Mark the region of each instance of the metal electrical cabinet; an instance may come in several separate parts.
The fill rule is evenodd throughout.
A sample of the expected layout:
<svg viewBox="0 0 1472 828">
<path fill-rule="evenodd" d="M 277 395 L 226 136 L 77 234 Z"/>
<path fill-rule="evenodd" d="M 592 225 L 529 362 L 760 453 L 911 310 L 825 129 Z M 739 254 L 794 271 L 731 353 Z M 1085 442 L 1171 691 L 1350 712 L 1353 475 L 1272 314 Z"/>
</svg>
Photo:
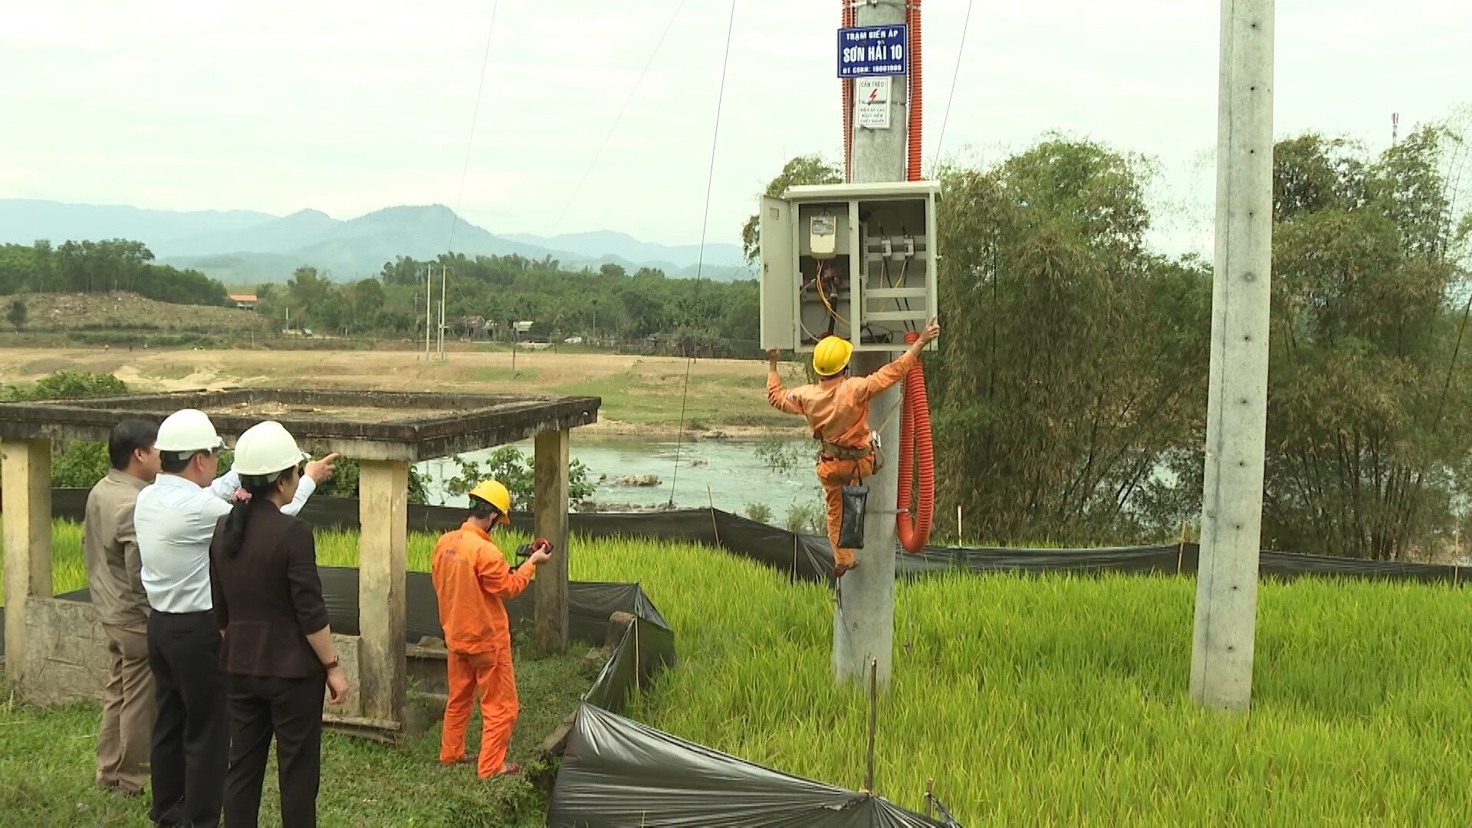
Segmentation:
<svg viewBox="0 0 1472 828">
<path fill-rule="evenodd" d="M 810 352 L 821 335 L 832 334 L 851 340 L 857 351 L 903 351 L 906 331 L 921 331 L 928 319 L 937 316 L 936 267 L 936 229 L 939 182 L 920 182 L 820 185 L 791 187 L 779 198 L 763 197 L 760 211 L 761 289 L 761 347 Z"/>
</svg>

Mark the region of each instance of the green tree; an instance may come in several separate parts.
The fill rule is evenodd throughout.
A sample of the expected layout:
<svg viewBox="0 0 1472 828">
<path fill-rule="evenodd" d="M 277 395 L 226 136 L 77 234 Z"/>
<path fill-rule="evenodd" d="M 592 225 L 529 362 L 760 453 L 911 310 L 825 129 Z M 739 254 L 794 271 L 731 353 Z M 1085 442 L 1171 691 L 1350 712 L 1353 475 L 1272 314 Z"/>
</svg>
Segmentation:
<svg viewBox="0 0 1472 828">
<path fill-rule="evenodd" d="M 352 288 L 352 303 L 354 312 L 363 319 L 373 318 L 384 306 L 386 298 L 383 286 L 377 279 L 369 278 L 355 283 Z"/>
<path fill-rule="evenodd" d="M 18 331 L 22 329 L 27 321 L 28 313 L 28 309 L 24 300 L 20 298 L 15 298 L 10 305 L 6 317 L 7 321 Z"/>
<path fill-rule="evenodd" d="M 345 329 L 351 327 L 355 316 L 354 309 L 341 290 L 330 290 L 314 305 L 310 306 L 309 313 L 313 322 L 321 328 L 317 333 L 340 333 Z"/>
<path fill-rule="evenodd" d="M 358 462 L 350 458 L 341 458 L 336 463 L 336 468 L 332 477 L 315 491 L 314 497 L 330 497 L 356 499 L 360 496 L 360 467 Z M 407 501 L 412 504 L 429 504 L 425 476 L 411 466 L 408 471 Z M 222 457 L 221 468 L 225 468 L 225 462 Z"/>
<path fill-rule="evenodd" d="M 1210 292 L 1209 274 L 1198 261 L 1167 261 L 1145 251 L 1143 240 L 1150 221 L 1143 193 L 1149 171 L 1144 162 L 1091 142 L 1050 138 L 990 169 L 946 169 L 946 221 L 940 226 L 940 305 L 945 322 L 940 359 L 926 359 L 936 453 L 939 512 L 946 515 L 961 507 L 973 534 L 1005 542 L 1047 539 L 1076 542 L 1154 533 L 1199 499 L 1199 488 L 1182 503 L 1156 473 L 1174 452 L 1187 452 L 1198 443 L 1205 396 Z"/>
<path fill-rule="evenodd" d="M 484 461 L 470 461 L 457 454 L 451 458 L 457 468 L 457 473 L 444 482 L 444 493 L 454 496 L 464 496 L 484 479 L 495 479 L 504 484 L 510 492 L 513 510 L 529 510 L 533 507 L 535 492 L 535 476 L 532 459 L 513 446 L 500 446 Z M 596 487 L 589 481 L 587 467 L 576 459 L 569 464 L 569 504 L 576 509 L 591 502 Z"/>
<path fill-rule="evenodd" d="M 197 271 L 152 264 L 153 254 L 140 242 L 123 239 L 68 241 L 54 249 L 46 239 L 29 246 L 15 245 L 0 246 L 0 295 L 22 291 L 93 293 L 125 291 L 160 301 L 178 304 L 227 305 L 227 295 L 223 285 Z"/>
<path fill-rule="evenodd" d="M 35 400 L 68 399 L 119 395 L 129 393 L 126 384 L 110 374 L 63 371 L 48 375 L 29 388 L 9 387 L 3 396 L 12 400 Z M 51 486 L 59 488 L 89 488 L 106 475 L 110 465 L 106 443 L 94 441 L 60 441 L 53 444 L 52 457 Z"/>
<path fill-rule="evenodd" d="M 61 371 L 52 373 L 38 381 L 31 392 L 34 399 L 74 399 L 92 397 L 117 396 L 129 393 L 126 383 L 111 374 L 71 371 Z"/>
<path fill-rule="evenodd" d="M 1455 519 L 1453 504 L 1468 495 L 1466 448 L 1472 437 L 1472 378 L 1465 273 L 1456 256 L 1467 242 L 1467 224 L 1453 212 L 1452 187 L 1444 173 L 1463 144 L 1460 136 L 1442 127 L 1427 127 L 1373 159 L 1351 143 L 1309 135 L 1278 143 L 1275 152 L 1273 295 L 1263 542 L 1271 548 L 1379 559 L 1401 559 L 1430 551 Z"/>
<path fill-rule="evenodd" d="M 315 267 L 305 266 L 296 269 L 292 277 L 288 280 L 286 288 L 289 296 L 289 306 L 297 311 L 297 319 L 304 321 L 313 318 L 311 314 L 320 309 L 333 289 L 332 283 L 319 273 Z"/>
<path fill-rule="evenodd" d="M 793 186 L 843 183 L 843 173 L 841 168 L 825 161 L 818 155 L 805 155 L 791 159 L 765 189 L 764 194 L 769 197 L 777 197 Z M 748 263 L 756 262 L 760 254 L 760 217 L 754 214 L 745 223 L 741 232 L 743 252 Z"/>
</svg>

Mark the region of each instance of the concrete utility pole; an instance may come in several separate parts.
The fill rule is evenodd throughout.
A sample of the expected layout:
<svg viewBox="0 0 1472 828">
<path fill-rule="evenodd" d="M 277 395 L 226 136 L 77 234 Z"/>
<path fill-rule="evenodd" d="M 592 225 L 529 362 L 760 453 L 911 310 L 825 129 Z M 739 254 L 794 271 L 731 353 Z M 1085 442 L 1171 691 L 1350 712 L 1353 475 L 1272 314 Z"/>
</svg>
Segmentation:
<svg viewBox="0 0 1472 828">
<path fill-rule="evenodd" d="M 1199 705 L 1245 713 L 1250 705 L 1255 647 L 1255 624 L 1263 490 L 1269 344 L 1272 220 L 1274 37 L 1275 0 L 1222 0 L 1214 289 L 1202 524 L 1190 694 Z"/>
<path fill-rule="evenodd" d="M 863 549 L 855 551 L 860 566 L 839 579 L 832 654 L 833 670 L 840 681 L 862 683 L 868 680 L 870 658 L 878 660 L 878 685 L 887 686 L 891 672 L 893 638 L 896 532 L 894 508 L 897 501 L 898 473 L 899 416 L 890 417 L 902 400 L 898 383 L 872 400 L 870 425 L 883 426 L 879 436 L 885 459 L 884 467 L 866 481 L 869 488 Z M 903 75 L 891 80 L 889 129 L 860 128 L 858 107 L 865 105 L 854 96 L 852 160 L 853 183 L 898 182 L 906 180 L 908 81 Z M 856 5 L 854 26 L 904 25 L 906 21 L 906 4 L 892 0 Z M 851 363 L 855 375 L 869 375 L 882 367 L 895 355 L 883 352 L 855 352 Z M 853 273 L 858 274 L 858 263 L 853 264 Z"/>
<path fill-rule="evenodd" d="M 446 302 L 447 282 L 448 271 L 446 266 L 442 266 L 441 277 L 441 284 L 442 288 L 439 315 L 438 347 L 439 351 L 439 357 L 442 362 L 446 360 L 444 343 L 446 314 L 445 306 Z"/>
<path fill-rule="evenodd" d="M 431 325 L 432 303 L 431 296 L 432 274 L 432 264 L 426 264 L 426 309 L 425 350 L 425 364 L 428 365 L 431 353 Z"/>
</svg>

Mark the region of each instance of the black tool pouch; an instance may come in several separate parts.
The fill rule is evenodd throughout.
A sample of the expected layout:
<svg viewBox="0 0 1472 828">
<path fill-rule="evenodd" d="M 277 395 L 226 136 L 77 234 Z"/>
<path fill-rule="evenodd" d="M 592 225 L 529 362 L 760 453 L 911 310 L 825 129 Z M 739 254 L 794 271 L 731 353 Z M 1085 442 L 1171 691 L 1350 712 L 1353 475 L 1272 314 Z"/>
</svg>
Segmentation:
<svg viewBox="0 0 1472 828">
<path fill-rule="evenodd" d="M 842 501 L 842 512 L 838 547 L 844 549 L 853 549 L 864 548 L 864 524 L 867 497 L 869 490 L 867 485 L 860 484 L 844 486 L 841 491 Z"/>
</svg>

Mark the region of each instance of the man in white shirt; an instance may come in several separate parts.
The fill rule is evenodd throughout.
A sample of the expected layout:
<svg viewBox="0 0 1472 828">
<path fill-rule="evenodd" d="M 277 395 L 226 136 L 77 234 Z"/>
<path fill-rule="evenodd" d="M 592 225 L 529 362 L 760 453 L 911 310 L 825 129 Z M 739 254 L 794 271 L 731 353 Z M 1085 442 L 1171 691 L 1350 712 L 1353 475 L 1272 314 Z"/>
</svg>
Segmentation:
<svg viewBox="0 0 1472 828">
<path fill-rule="evenodd" d="M 217 664 L 221 634 L 213 618 L 209 566 L 209 545 L 218 519 L 231 511 L 230 500 L 240 483 L 233 472 L 217 479 L 218 455 L 225 447 L 205 413 L 187 408 L 168 416 L 159 427 L 155 448 L 160 454 L 161 474 L 137 496 L 135 522 L 142 583 L 151 608 L 147 628 L 149 659 L 155 682 L 157 707 L 151 752 L 152 807 L 149 816 L 159 825 L 218 826 L 228 753 L 225 683 Z M 308 464 L 295 500 L 281 511 L 296 514 L 319 483 L 331 476 L 333 456 Z"/>
</svg>

